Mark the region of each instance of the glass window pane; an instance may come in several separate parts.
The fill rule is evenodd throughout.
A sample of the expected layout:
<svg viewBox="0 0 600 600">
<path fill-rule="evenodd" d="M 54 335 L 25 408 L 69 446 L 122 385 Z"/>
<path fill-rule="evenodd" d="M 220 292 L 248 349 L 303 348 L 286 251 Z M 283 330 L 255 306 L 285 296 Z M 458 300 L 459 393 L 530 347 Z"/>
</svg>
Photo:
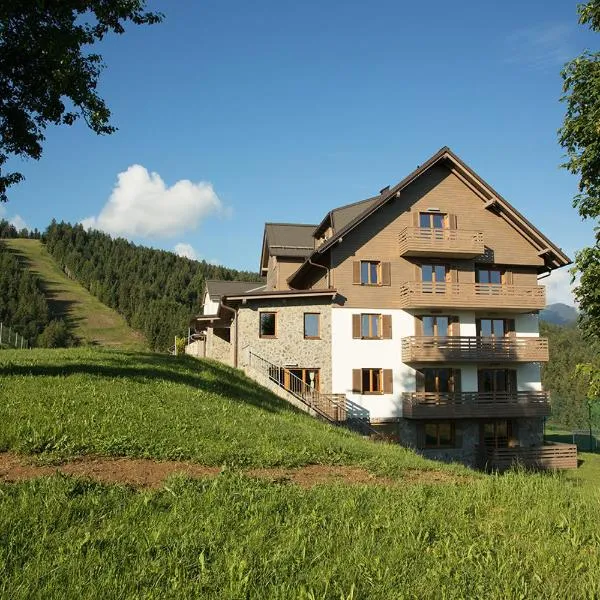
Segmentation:
<svg viewBox="0 0 600 600">
<path fill-rule="evenodd" d="M 481 269 L 477 271 L 477 279 L 478 283 L 486 284 L 490 283 L 489 278 L 489 271 Z"/>
<path fill-rule="evenodd" d="M 501 276 L 501 272 L 498 270 L 494 270 L 489 272 L 490 283 L 493 284 L 501 284 L 502 280 Z"/>
<path fill-rule="evenodd" d="M 419 224 L 421 228 L 431 228 L 431 215 L 428 213 L 420 213 L 419 218 Z"/>
<path fill-rule="evenodd" d="M 437 213 L 439 214 L 433 214 L 433 227 L 438 229 L 442 229 L 444 226 L 444 216 L 445 215 Z"/>
<path fill-rule="evenodd" d="M 435 369 L 427 368 L 422 370 L 424 378 L 424 382 L 425 392 L 433 393 L 437 391 L 436 386 L 436 374 Z"/>
<path fill-rule="evenodd" d="M 260 336 L 275 336 L 275 313 L 260 313 Z"/>
<path fill-rule="evenodd" d="M 499 392 L 503 392 L 507 391 L 507 372 L 502 370 L 497 370 L 494 372 L 495 378 L 495 391 Z"/>
<path fill-rule="evenodd" d="M 431 316 L 423 316 L 422 319 L 423 336 L 435 336 L 434 329 L 435 317 Z"/>
<path fill-rule="evenodd" d="M 425 446 L 437 446 L 438 440 L 437 438 L 438 428 L 437 424 L 433 424 L 427 423 L 429 424 L 425 424 Z"/>
<path fill-rule="evenodd" d="M 492 323 L 491 319 L 481 319 L 480 322 L 480 335 L 483 336 L 491 336 L 492 334 Z"/>
<path fill-rule="evenodd" d="M 361 316 L 361 336 L 364 337 L 369 337 L 370 335 L 369 324 L 369 316 L 368 314 L 364 314 L 362 315 Z"/>
<path fill-rule="evenodd" d="M 372 337 L 378 337 L 380 336 L 379 329 L 379 319 L 378 315 L 371 315 L 371 333 Z"/>
<path fill-rule="evenodd" d="M 370 265 L 370 283 L 374 284 L 379 282 L 378 273 L 378 268 L 379 264 L 375 262 L 371 262 Z"/>
<path fill-rule="evenodd" d="M 487 370 L 483 370 L 479 372 L 479 382 L 482 388 L 478 391 L 485 392 L 493 392 L 493 371 Z"/>
<path fill-rule="evenodd" d="M 372 391 L 371 388 L 370 370 L 368 369 L 363 369 L 362 372 L 362 388 L 364 392 L 367 392 Z"/>
<path fill-rule="evenodd" d="M 422 265 L 421 271 L 422 277 L 422 281 L 425 282 L 432 282 L 433 280 L 433 266 L 431 265 L 425 264 L 427 265 Z"/>
<path fill-rule="evenodd" d="M 435 281 L 438 282 L 445 282 L 446 274 L 446 267 L 443 265 L 435 265 Z"/>
<path fill-rule="evenodd" d="M 453 444 L 452 433 L 452 427 L 450 423 L 438 423 L 439 445 L 442 446 L 450 446 Z"/>
<path fill-rule="evenodd" d="M 438 316 L 436 320 L 437 322 L 437 336 L 449 336 L 449 317 L 445 316 Z"/>
<path fill-rule="evenodd" d="M 319 337 L 319 314 L 304 314 L 304 333 L 305 337 Z"/>
<path fill-rule="evenodd" d="M 438 372 L 438 392 L 450 392 L 450 373 L 449 369 L 440 369 Z"/>
<path fill-rule="evenodd" d="M 504 325 L 505 323 L 503 319 L 494 319 L 493 322 L 493 335 L 497 337 L 503 337 L 505 334 L 505 330 Z"/>
<path fill-rule="evenodd" d="M 368 284 L 369 282 L 369 263 L 367 262 L 361 262 L 361 284 Z"/>
</svg>

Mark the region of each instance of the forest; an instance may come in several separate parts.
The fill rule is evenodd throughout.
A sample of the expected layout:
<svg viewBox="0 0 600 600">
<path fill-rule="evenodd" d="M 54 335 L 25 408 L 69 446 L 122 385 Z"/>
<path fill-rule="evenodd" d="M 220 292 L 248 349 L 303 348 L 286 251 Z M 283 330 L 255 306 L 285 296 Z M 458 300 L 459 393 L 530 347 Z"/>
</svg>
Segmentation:
<svg viewBox="0 0 600 600">
<path fill-rule="evenodd" d="M 82 226 L 53 221 L 42 236 L 48 251 L 69 277 L 76 279 L 103 303 L 122 314 L 130 326 L 142 332 L 152 350 L 164 350 L 173 345 L 174 335 L 186 335 L 190 317 L 200 312 L 203 287 L 206 279 L 261 281 L 256 273 L 240 271 L 182 257 L 170 252 L 139 246 L 121 238 L 114 239 L 110 236 L 95 230 L 86 231 Z"/>
<path fill-rule="evenodd" d="M 63 320 L 52 318 L 40 281 L 19 263 L 19 259 L 0 243 L 0 322 L 17 332 L 27 340 L 30 346 L 53 347 L 62 347 L 71 345 L 74 341 Z"/>
</svg>

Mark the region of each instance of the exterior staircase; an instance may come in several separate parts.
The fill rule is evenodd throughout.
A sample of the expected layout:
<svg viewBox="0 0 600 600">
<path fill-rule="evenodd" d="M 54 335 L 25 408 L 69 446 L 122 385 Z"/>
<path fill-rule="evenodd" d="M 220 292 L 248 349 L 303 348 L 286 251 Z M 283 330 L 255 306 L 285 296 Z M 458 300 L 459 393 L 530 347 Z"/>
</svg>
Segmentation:
<svg viewBox="0 0 600 600">
<path fill-rule="evenodd" d="M 342 426 L 355 431 L 365 436 L 380 439 L 386 438 L 371 426 L 368 412 L 362 407 L 351 401 L 343 394 L 325 394 L 316 390 L 285 368 L 270 361 L 258 355 L 250 349 L 246 349 L 244 370 L 247 375 L 280 397 L 301 410 L 335 425 Z"/>
</svg>

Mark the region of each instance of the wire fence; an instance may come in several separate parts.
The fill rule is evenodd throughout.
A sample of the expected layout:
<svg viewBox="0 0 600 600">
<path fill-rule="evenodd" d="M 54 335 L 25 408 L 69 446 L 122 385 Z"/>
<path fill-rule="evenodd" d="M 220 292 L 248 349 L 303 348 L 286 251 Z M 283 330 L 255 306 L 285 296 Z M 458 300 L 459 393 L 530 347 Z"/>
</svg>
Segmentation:
<svg viewBox="0 0 600 600">
<path fill-rule="evenodd" d="M 0 322 L 0 349 L 5 348 L 30 349 L 29 341 L 11 327 Z"/>
</svg>

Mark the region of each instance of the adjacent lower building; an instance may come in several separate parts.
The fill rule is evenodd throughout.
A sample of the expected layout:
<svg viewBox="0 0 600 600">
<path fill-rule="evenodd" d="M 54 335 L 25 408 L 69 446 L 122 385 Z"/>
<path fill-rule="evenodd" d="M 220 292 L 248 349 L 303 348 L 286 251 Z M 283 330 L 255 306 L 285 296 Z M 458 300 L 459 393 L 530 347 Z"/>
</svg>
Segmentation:
<svg viewBox="0 0 600 600">
<path fill-rule="evenodd" d="M 548 341 L 539 336 L 538 313 L 546 304 L 544 287 L 538 282 L 555 269 L 568 265 L 571 260 L 446 146 L 397 184 L 365 200 L 330 210 L 319 224 L 266 223 L 259 266 L 264 283 L 207 281 L 202 314 L 191 321 L 198 335 L 194 353 L 238 366 L 290 400 L 331 421 L 357 424 L 435 459 L 503 467 L 516 458 L 545 467 L 573 466 L 574 448 L 543 446 L 543 424 L 550 411 L 549 399 L 541 384 L 540 364 L 548 360 Z"/>
</svg>

